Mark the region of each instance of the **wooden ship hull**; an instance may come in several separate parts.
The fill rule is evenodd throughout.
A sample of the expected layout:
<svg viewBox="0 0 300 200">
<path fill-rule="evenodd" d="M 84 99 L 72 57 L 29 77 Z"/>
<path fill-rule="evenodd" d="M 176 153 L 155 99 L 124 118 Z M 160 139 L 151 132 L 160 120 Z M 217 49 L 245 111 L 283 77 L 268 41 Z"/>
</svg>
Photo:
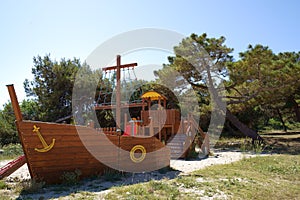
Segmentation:
<svg viewBox="0 0 300 200">
<path fill-rule="evenodd" d="M 16 117 L 16 123 L 19 136 L 27 162 L 31 177 L 39 181 L 43 181 L 48 184 L 59 183 L 63 181 L 64 174 L 68 172 L 80 171 L 80 178 L 96 175 L 100 175 L 111 169 L 116 169 L 120 171 L 135 172 L 141 172 L 150 171 L 170 165 L 170 150 L 155 137 L 142 138 L 127 136 L 113 135 L 109 135 L 90 127 L 34 121 L 23 120 L 13 86 L 11 85 L 8 87 Z"/>
</svg>

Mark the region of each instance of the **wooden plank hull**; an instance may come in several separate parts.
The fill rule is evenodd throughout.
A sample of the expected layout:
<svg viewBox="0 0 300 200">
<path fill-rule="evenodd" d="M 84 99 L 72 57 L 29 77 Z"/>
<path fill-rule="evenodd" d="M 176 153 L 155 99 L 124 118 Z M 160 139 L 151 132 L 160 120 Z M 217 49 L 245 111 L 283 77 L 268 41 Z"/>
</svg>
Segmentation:
<svg viewBox="0 0 300 200">
<path fill-rule="evenodd" d="M 139 138 L 127 136 L 107 135 L 88 127 L 63 124 L 50 123 L 30 121 L 17 121 L 19 134 L 28 165 L 31 177 L 40 181 L 44 181 L 49 184 L 62 182 L 62 177 L 65 172 L 73 172 L 78 169 L 81 173 L 80 178 L 102 174 L 107 170 L 111 168 L 122 171 L 133 172 L 139 172 L 150 171 L 154 169 L 158 169 L 169 165 L 170 161 L 170 151 L 160 141 L 153 137 L 149 138 Z"/>
</svg>

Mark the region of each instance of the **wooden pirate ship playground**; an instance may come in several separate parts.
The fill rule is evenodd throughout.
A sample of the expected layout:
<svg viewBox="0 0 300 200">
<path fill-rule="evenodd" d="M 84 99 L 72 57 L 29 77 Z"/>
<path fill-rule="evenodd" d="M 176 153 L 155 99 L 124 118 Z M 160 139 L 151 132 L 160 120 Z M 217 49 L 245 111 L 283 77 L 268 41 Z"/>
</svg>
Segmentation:
<svg viewBox="0 0 300 200">
<path fill-rule="evenodd" d="M 111 168 L 121 171 L 136 172 L 143 172 L 161 168 L 169 165 L 172 158 L 184 158 L 187 154 L 188 150 L 194 139 L 195 134 L 199 132 L 203 139 L 206 135 L 201 129 L 198 124 L 191 115 L 184 119 L 181 115 L 179 110 L 175 109 L 167 109 L 167 103 L 168 99 L 163 95 L 155 91 L 149 91 L 139 94 L 141 101 L 121 102 L 121 80 L 122 70 L 132 69 L 138 65 L 135 63 L 121 65 L 120 56 L 117 56 L 117 62 L 116 66 L 103 68 L 104 74 L 114 70 L 116 79 L 115 84 L 116 92 L 115 103 L 109 104 L 104 101 L 98 102 L 94 105 L 94 110 L 114 110 L 116 118 L 115 127 L 106 126 L 96 127 L 95 123 L 91 122 L 86 126 L 23 120 L 16 94 L 13 85 L 7 85 L 16 119 L 16 124 L 20 140 L 24 151 L 24 155 L 0 169 L 0 178 L 7 176 L 12 173 L 26 162 L 27 162 L 31 178 L 45 182 L 49 184 L 62 182 L 61 177 L 67 172 L 71 172 L 80 171 L 80 178 L 91 176 L 97 174 L 102 174 L 107 170 Z M 124 108 L 136 108 L 138 115 L 133 117 L 123 112 Z M 106 94 L 98 94 L 102 99 L 111 98 Z M 207 149 L 210 145 L 206 144 Z"/>
</svg>

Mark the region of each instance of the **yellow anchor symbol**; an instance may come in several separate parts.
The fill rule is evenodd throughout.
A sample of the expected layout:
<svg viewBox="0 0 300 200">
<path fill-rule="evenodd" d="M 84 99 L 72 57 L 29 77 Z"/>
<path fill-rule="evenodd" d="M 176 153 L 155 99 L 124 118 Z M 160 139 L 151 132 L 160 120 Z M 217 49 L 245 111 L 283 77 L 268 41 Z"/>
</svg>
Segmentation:
<svg viewBox="0 0 300 200">
<path fill-rule="evenodd" d="M 52 139 L 52 142 L 49 146 L 46 142 L 42 136 L 39 130 L 40 130 L 40 127 L 37 127 L 35 124 L 33 127 L 33 132 L 36 132 L 40 140 L 41 141 L 44 148 L 42 149 L 35 148 L 35 151 L 42 152 L 46 152 L 52 149 L 54 145 L 55 141 L 55 139 Z"/>
</svg>

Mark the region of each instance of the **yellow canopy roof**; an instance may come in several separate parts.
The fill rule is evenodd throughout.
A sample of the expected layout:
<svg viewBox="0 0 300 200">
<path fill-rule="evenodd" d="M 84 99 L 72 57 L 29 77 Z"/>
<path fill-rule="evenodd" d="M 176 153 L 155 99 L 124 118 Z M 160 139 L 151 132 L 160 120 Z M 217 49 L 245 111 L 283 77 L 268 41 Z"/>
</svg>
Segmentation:
<svg viewBox="0 0 300 200">
<path fill-rule="evenodd" d="M 150 98 L 151 101 L 156 100 L 160 100 L 158 99 L 164 100 L 168 99 L 164 96 L 154 91 L 150 91 L 145 93 L 140 97 L 143 98 Z"/>
</svg>

